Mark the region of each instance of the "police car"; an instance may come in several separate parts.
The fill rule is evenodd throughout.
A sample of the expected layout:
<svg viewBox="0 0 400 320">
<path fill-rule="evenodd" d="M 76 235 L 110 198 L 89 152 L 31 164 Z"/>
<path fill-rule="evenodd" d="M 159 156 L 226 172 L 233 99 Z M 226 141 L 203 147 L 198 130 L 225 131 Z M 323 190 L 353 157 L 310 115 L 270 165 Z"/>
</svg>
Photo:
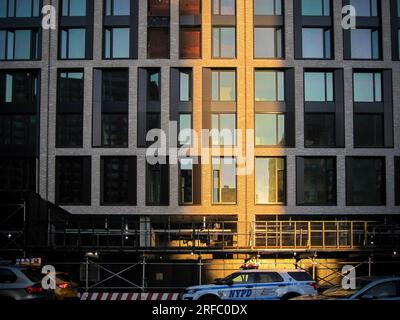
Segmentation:
<svg viewBox="0 0 400 320">
<path fill-rule="evenodd" d="M 181 296 L 182 300 L 276 300 L 280 299 L 285 300 L 304 295 L 313 295 L 317 293 L 317 287 L 316 283 L 309 274 L 303 271 L 293 270 L 278 271 L 276 270 L 271 271 L 267 270 L 243 270 L 234 273 L 223 279 L 217 279 L 213 284 L 189 287 L 185 291 Z"/>
</svg>

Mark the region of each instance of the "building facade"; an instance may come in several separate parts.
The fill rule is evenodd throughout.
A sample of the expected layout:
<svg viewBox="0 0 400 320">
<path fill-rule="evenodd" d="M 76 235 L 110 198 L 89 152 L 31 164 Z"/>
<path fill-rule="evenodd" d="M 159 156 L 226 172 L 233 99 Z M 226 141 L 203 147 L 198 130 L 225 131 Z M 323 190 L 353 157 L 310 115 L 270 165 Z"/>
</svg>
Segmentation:
<svg viewBox="0 0 400 320">
<path fill-rule="evenodd" d="M 391 232 L 400 214 L 400 95 L 399 60 L 400 0 L 339 1 L 319 0 L 148 0 L 61 1 L 43 0 L 0 0 L 0 191 L 30 191 L 63 210 L 62 218 L 46 217 L 49 228 L 46 246 L 61 249 L 103 249 L 166 250 L 174 248 L 183 253 L 194 250 L 239 253 L 294 251 L 338 251 L 396 249 L 398 238 L 380 235 Z M 162 129 L 170 139 L 168 145 L 192 143 L 191 156 L 175 164 L 169 154 L 165 164 L 151 164 L 146 161 L 148 142 L 145 135 L 152 129 Z M 356 8 L 356 29 L 343 29 L 342 7 L 349 4 Z M 56 29 L 43 29 L 41 8 L 46 5 L 55 6 Z M 201 129 L 215 129 L 210 137 L 194 143 L 195 137 L 183 129 L 192 129 L 201 137 Z M 170 132 L 171 120 L 176 123 L 179 136 Z M 211 146 L 208 155 L 200 153 L 206 141 Z M 248 174 L 239 173 L 247 156 Z M 88 230 L 93 230 L 88 240 L 81 235 Z M 227 152 L 222 156 L 218 153 L 224 146 Z"/>
</svg>

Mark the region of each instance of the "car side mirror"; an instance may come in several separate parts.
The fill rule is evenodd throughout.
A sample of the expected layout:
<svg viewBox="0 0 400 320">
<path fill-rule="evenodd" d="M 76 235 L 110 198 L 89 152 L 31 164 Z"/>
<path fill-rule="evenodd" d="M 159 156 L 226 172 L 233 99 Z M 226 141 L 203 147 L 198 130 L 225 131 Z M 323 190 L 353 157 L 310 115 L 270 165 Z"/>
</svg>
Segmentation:
<svg viewBox="0 0 400 320">
<path fill-rule="evenodd" d="M 362 301 L 363 300 L 373 300 L 374 298 L 374 296 L 367 294 L 368 295 L 364 295 L 360 297 Z"/>
</svg>

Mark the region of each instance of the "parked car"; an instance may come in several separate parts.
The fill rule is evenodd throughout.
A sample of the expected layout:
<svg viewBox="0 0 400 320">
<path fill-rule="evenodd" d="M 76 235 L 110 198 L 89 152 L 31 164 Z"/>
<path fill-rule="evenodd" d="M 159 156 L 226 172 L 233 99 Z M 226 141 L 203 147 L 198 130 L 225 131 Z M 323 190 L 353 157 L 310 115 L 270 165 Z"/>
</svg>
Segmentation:
<svg viewBox="0 0 400 320">
<path fill-rule="evenodd" d="M 360 277 L 356 279 L 356 288 L 347 290 L 340 285 L 335 286 L 317 295 L 312 296 L 308 295 L 294 298 L 293 300 L 400 300 L 400 277 Z"/>
<path fill-rule="evenodd" d="M 72 280 L 72 279 L 68 273 L 59 272 L 57 273 L 56 274 L 56 283 L 55 296 L 57 300 L 76 299 L 78 299 L 78 284 Z"/>
<path fill-rule="evenodd" d="M 243 270 L 234 273 L 223 279 L 217 279 L 213 284 L 189 287 L 185 291 L 180 298 L 183 300 L 262 300 L 281 299 L 286 300 L 296 296 L 317 294 L 317 286 L 315 282 L 309 274 L 303 271 L 291 270 L 280 271 L 274 270 Z"/>
<path fill-rule="evenodd" d="M 0 266 L 0 300 L 54 300 L 55 296 L 54 292 L 49 290 L 44 290 L 41 284 L 43 276 L 40 272 L 28 267 L 4 266 Z"/>
</svg>

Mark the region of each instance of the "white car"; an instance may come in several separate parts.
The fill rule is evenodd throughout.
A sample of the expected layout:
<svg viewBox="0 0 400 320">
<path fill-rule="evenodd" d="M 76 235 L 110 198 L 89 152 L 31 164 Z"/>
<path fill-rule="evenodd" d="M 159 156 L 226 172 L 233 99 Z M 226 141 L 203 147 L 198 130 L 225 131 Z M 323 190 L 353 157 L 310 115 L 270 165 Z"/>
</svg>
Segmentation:
<svg viewBox="0 0 400 320">
<path fill-rule="evenodd" d="M 295 270 L 284 270 L 280 271 L 274 270 L 242 270 L 234 273 L 223 279 L 217 279 L 213 284 L 189 287 L 185 291 L 181 296 L 182 300 L 276 300 L 280 299 L 285 300 L 304 295 L 313 295 L 317 293 L 317 284 L 307 272 Z"/>
</svg>

